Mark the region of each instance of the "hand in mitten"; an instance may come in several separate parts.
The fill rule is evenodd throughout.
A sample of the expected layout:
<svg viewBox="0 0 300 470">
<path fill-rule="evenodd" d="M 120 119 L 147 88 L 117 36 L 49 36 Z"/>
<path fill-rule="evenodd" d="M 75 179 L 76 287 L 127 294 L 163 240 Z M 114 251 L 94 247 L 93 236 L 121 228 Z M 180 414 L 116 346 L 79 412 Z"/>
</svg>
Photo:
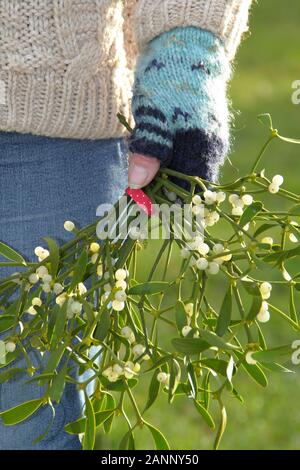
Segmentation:
<svg viewBox="0 0 300 470">
<path fill-rule="evenodd" d="M 141 55 L 137 64 L 133 94 L 132 108 L 136 126 L 130 138 L 129 185 L 134 188 L 143 187 L 151 181 L 161 165 L 189 175 L 198 176 L 209 181 L 215 181 L 229 147 L 228 111 L 226 88 L 230 73 L 230 64 L 223 43 L 214 34 L 196 27 L 181 27 L 162 34 L 150 42 Z"/>
</svg>

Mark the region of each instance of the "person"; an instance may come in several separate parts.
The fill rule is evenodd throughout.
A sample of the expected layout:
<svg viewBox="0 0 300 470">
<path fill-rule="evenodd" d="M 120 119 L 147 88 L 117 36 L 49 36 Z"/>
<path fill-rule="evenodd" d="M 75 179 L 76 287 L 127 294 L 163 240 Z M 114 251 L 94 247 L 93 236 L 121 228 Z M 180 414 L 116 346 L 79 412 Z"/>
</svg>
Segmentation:
<svg viewBox="0 0 300 470">
<path fill-rule="evenodd" d="M 91 223 L 95 217 L 98 204 L 116 201 L 126 187 L 141 188 L 148 184 L 162 165 L 209 180 L 215 180 L 229 148 L 229 117 L 226 88 L 231 72 L 231 63 L 247 25 L 251 0 L 60 0 L 1 0 L 0 7 L 0 239 L 19 251 L 29 260 L 35 259 L 34 248 L 41 243 L 41 237 L 48 235 L 64 243 L 67 235 L 63 228 L 65 219 L 71 219 L 78 227 Z M 34 443 L 51 418 L 48 408 L 44 407 L 25 422 L 13 427 L 0 426 L 0 449 L 80 449 L 79 439 L 64 432 L 64 425 L 81 415 L 81 403 L 77 391 L 70 385 L 57 407 L 54 424 L 44 440 Z M 39 396 L 41 389 L 24 374 L 16 375 L 9 383 L 0 384 L 0 406 L 2 411 Z M 131 136 L 117 118 L 119 112 L 135 127 Z M 26 367 L 20 359 L 14 362 L 14 367 Z M 7 275 L 8 269 L 0 269 L 1 277 Z M 32 357 L 38 368 L 39 358 Z"/>
</svg>

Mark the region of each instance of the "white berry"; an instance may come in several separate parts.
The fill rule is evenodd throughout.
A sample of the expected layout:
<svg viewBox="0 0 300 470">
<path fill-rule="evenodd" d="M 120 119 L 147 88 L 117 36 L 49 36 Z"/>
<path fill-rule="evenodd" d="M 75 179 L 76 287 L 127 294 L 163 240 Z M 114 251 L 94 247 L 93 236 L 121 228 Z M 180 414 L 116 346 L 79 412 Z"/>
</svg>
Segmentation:
<svg viewBox="0 0 300 470">
<path fill-rule="evenodd" d="M 127 275 L 127 274 L 126 270 L 122 269 L 118 269 L 115 274 L 115 279 L 118 281 L 124 281 L 126 279 Z"/>
<path fill-rule="evenodd" d="M 76 301 L 75 301 L 71 303 L 70 309 L 71 311 L 74 315 L 79 314 L 81 313 L 82 309 L 82 304 L 80 302 Z"/>
<path fill-rule="evenodd" d="M 274 240 L 270 237 L 266 237 L 262 239 L 261 242 L 263 244 L 271 245 L 272 246 L 274 244 Z"/>
<path fill-rule="evenodd" d="M 157 378 L 158 382 L 162 383 L 163 384 L 167 384 L 169 379 L 169 375 L 168 374 L 164 372 L 160 372 L 159 374 L 158 372 Z"/>
<path fill-rule="evenodd" d="M 32 305 L 35 306 L 41 306 L 42 304 L 42 300 L 40 298 L 36 297 L 35 296 L 32 300 Z"/>
<path fill-rule="evenodd" d="M 242 196 L 242 200 L 244 204 L 244 205 L 249 206 L 253 203 L 253 199 L 252 195 L 251 195 L 246 194 Z"/>
<path fill-rule="evenodd" d="M 112 305 L 113 310 L 120 312 L 120 311 L 124 310 L 125 306 L 125 302 L 116 300 L 113 300 Z"/>
<path fill-rule="evenodd" d="M 192 328 L 188 325 L 187 325 L 183 327 L 182 330 L 182 334 L 184 337 L 188 336 L 188 335 L 192 330 Z"/>
<path fill-rule="evenodd" d="M 241 207 L 234 207 L 232 210 L 232 215 L 235 216 L 239 217 L 243 215 L 243 208 Z"/>
<path fill-rule="evenodd" d="M 134 355 L 137 357 L 141 356 L 145 351 L 146 349 L 143 345 L 139 344 L 138 344 L 134 346 L 132 350 Z"/>
<path fill-rule="evenodd" d="M 64 229 L 68 232 L 72 232 L 75 228 L 75 224 L 71 221 L 65 221 L 64 224 Z"/>
<path fill-rule="evenodd" d="M 216 262 L 210 262 L 208 267 L 206 271 L 209 274 L 213 275 L 217 275 L 219 273 L 220 269 L 220 267 L 218 263 Z"/>
<path fill-rule="evenodd" d="M 207 260 L 208 259 L 203 258 L 199 258 L 196 263 L 196 266 L 199 270 L 203 271 L 207 269 L 209 264 Z"/>
<path fill-rule="evenodd" d="M 272 182 L 275 185 L 280 187 L 284 183 L 284 179 L 282 175 L 277 175 L 273 177 Z"/>
<path fill-rule="evenodd" d="M 27 311 L 27 313 L 33 316 L 37 315 L 37 312 L 35 308 L 33 307 L 35 306 L 30 306 Z"/>
<path fill-rule="evenodd" d="M 29 279 L 28 277 L 30 283 L 32 284 L 36 284 L 39 280 L 39 276 L 35 273 L 32 273 L 29 277 Z"/>
<path fill-rule="evenodd" d="M 273 183 L 270 184 L 268 189 L 271 194 L 277 194 L 280 190 L 280 186 L 277 185 Z"/>
<path fill-rule="evenodd" d="M 127 295 L 125 291 L 119 290 L 121 291 L 117 291 L 115 295 L 115 300 L 119 301 L 120 302 L 125 302 L 127 298 Z"/>
<path fill-rule="evenodd" d="M 98 243 L 94 242 L 92 243 L 91 244 L 89 248 L 91 252 L 91 253 L 96 254 L 100 251 L 100 245 Z"/>
<path fill-rule="evenodd" d="M 11 342 L 7 342 L 5 346 L 6 351 L 11 353 L 15 351 L 16 349 L 16 345 L 15 343 L 10 341 Z"/>
<path fill-rule="evenodd" d="M 258 314 L 257 319 L 260 323 L 265 323 L 269 322 L 270 318 L 270 314 L 268 310 L 267 311 L 263 311 Z"/>
<path fill-rule="evenodd" d="M 40 266 L 38 269 L 37 267 L 36 274 L 41 278 L 46 275 L 48 274 L 48 270 L 46 266 Z"/>
<path fill-rule="evenodd" d="M 53 287 L 53 290 L 56 295 L 58 295 L 62 293 L 64 289 L 62 285 L 59 283 L 55 283 Z"/>
</svg>

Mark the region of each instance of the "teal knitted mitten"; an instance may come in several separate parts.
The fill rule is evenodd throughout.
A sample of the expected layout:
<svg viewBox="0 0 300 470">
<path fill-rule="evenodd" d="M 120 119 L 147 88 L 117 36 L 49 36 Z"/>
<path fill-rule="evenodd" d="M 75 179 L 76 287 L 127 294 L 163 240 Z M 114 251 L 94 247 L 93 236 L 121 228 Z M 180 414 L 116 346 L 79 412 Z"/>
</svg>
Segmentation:
<svg viewBox="0 0 300 470">
<path fill-rule="evenodd" d="M 137 153 L 158 158 L 162 165 L 187 174 L 201 177 L 210 181 L 215 181 L 220 167 L 229 149 L 228 108 L 226 96 L 226 87 L 230 74 L 230 65 L 223 44 L 214 34 L 196 27 L 181 27 L 162 34 L 150 42 L 141 55 L 137 64 L 133 94 L 132 108 L 136 126 L 130 138 L 130 151 Z"/>
</svg>

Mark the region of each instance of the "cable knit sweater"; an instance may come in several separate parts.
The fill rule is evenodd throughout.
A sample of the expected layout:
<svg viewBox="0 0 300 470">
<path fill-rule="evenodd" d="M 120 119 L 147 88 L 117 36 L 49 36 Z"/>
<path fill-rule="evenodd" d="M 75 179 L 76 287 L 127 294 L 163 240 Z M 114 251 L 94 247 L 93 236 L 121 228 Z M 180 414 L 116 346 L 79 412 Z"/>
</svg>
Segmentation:
<svg viewBox="0 0 300 470">
<path fill-rule="evenodd" d="M 248 11 L 252 0 L 0 0 L 0 130 L 21 132 L 60 137 L 97 139 L 102 138 L 121 137 L 126 131 L 116 118 L 117 113 L 122 113 L 131 122 L 130 105 L 135 65 L 138 53 L 153 39 L 162 33 L 180 26 L 195 26 L 212 32 L 222 40 L 229 58 L 233 58 L 243 33 L 247 28 Z"/>
</svg>

